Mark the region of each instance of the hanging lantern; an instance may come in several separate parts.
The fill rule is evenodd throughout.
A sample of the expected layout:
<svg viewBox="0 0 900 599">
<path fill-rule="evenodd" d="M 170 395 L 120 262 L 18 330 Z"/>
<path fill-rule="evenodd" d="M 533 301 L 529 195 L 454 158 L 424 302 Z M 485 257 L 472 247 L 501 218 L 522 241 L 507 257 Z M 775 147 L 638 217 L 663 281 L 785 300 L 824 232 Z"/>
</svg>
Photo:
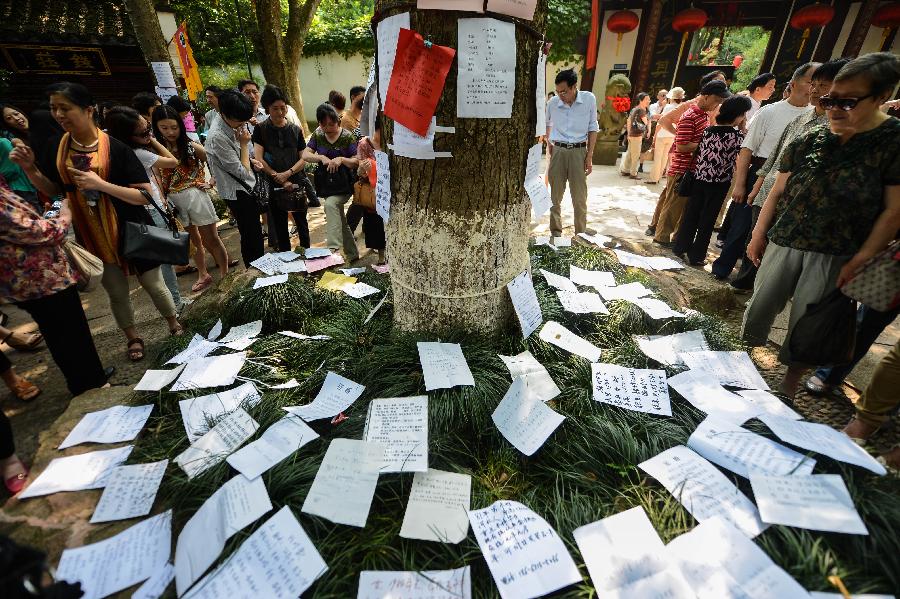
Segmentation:
<svg viewBox="0 0 900 599">
<path fill-rule="evenodd" d="M 871 24 L 876 27 L 883 28 L 884 30 L 881 43 L 879 47 L 881 50 L 885 50 L 884 46 L 892 30 L 900 26 L 900 2 L 894 2 L 878 8 L 872 18 Z"/>
<path fill-rule="evenodd" d="M 617 40 L 616 55 L 618 55 L 623 34 L 633 31 L 639 25 L 639 17 L 634 12 L 627 10 L 620 10 L 613 13 L 607 21 L 606 26 L 609 31 L 617 34 Z"/>
<path fill-rule="evenodd" d="M 803 31 L 802 40 L 797 55 L 798 60 L 801 55 L 812 28 L 823 28 L 834 18 L 835 10 L 832 6 L 817 3 L 802 8 L 795 12 L 790 19 L 790 25 L 795 29 Z"/>
<path fill-rule="evenodd" d="M 683 33 L 681 44 L 678 56 L 679 56 L 679 62 L 689 34 L 703 28 L 707 21 L 708 15 L 704 10 L 696 8 L 688 8 L 677 13 L 673 19 L 672 26 L 675 31 Z"/>
<path fill-rule="evenodd" d="M 733 60 L 732 65 L 733 63 L 733 67 L 738 68 L 740 67 L 744 59 L 742 55 L 736 55 Z"/>
</svg>

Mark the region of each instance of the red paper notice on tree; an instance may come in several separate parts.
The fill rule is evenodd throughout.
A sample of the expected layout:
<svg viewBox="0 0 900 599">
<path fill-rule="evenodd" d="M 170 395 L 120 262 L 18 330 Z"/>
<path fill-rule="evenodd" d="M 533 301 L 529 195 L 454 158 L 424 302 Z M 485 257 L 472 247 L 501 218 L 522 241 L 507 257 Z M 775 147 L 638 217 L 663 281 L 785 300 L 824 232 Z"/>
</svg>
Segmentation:
<svg viewBox="0 0 900 599">
<path fill-rule="evenodd" d="M 401 29 L 397 45 L 396 57 L 384 108 L 384 114 L 422 136 L 427 134 L 455 54 L 455 49 L 434 44 L 427 48 L 422 37 L 417 33 L 408 29 Z"/>
</svg>

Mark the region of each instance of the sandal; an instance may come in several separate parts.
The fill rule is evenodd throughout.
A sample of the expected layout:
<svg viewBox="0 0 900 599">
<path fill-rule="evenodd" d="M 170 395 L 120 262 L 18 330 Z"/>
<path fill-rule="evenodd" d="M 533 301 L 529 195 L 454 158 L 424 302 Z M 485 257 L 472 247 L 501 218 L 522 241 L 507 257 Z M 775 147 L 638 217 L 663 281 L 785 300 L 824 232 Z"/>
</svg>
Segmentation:
<svg viewBox="0 0 900 599">
<path fill-rule="evenodd" d="M 811 395 L 819 397 L 823 397 L 827 396 L 836 399 L 846 399 L 846 395 L 843 390 L 840 384 L 834 385 L 825 383 L 818 376 L 814 375 L 808 378 L 804 384 L 805 390 Z"/>
<path fill-rule="evenodd" d="M 199 270 L 195 266 L 191 265 L 187 265 L 181 270 L 176 270 L 176 276 L 178 277 L 189 274 L 195 273 Z"/>
<path fill-rule="evenodd" d="M 142 338 L 133 338 L 127 342 L 127 349 L 126 353 L 129 360 L 135 362 L 142 360 L 144 357 L 144 351 L 145 347 Z M 136 346 L 138 347 L 131 347 Z"/>
<path fill-rule="evenodd" d="M 15 349 L 23 352 L 35 350 L 43 341 L 43 337 L 41 333 L 31 333 L 19 335 L 18 333 L 12 332 L 3 340 L 6 344 Z M 25 341 L 16 341 L 14 337 L 19 336 L 25 338 Z"/>
<path fill-rule="evenodd" d="M 41 389 L 26 379 L 20 377 L 14 385 L 12 389 L 13 393 L 18 400 L 28 402 L 34 399 L 41 394 Z"/>
<path fill-rule="evenodd" d="M 204 290 L 210 286 L 214 281 L 212 275 L 207 275 L 207 277 L 203 279 L 198 280 L 191 288 L 191 292 L 200 292 Z"/>
</svg>

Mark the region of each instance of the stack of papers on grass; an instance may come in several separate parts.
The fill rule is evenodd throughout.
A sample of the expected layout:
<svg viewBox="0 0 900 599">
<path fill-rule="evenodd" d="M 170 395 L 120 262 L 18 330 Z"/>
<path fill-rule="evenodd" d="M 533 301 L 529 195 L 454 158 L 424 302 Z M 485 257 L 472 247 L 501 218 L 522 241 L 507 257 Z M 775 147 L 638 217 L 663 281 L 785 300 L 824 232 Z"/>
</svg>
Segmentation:
<svg viewBox="0 0 900 599">
<path fill-rule="evenodd" d="M 133 406 L 118 405 L 96 412 L 88 413 L 82 418 L 60 445 L 58 449 L 63 449 L 83 443 L 115 443 L 133 440 L 143 428 L 153 409 L 153 405 Z"/>
<path fill-rule="evenodd" d="M 98 451 L 54 459 L 17 497 L 21 499 L 67 491 L 75 491 L 104 488 L 113 470 L 127 460 L 134 446 L 127 446 L 119 448 Z"/>
</svg>

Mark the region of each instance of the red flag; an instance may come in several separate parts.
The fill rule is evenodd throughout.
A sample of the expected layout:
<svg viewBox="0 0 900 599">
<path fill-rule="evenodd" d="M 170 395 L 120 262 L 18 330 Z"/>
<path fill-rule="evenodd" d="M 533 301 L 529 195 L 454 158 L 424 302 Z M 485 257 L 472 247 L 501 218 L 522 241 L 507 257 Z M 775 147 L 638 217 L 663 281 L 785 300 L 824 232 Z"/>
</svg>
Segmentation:
<svg viewBox="0 0 900 599">
<path fill-rule="evenodd" d="M 419 34 L 407 29 L 400 29 L 395 61 L 384 108 L 384 114 L 422 136 L 427 134 L 456 51 L 451 48 L 425 42 Z"/>
<path fill-rule="evenodd" d="M 591 70 L 596 68 L 599 38 L 599 15 L 600 11 L 599 6 L 599 0 L 592 0 L 591 15 L 591 26 L 587 51 L 586 62 L 586 70 Z"/>
</svg>

